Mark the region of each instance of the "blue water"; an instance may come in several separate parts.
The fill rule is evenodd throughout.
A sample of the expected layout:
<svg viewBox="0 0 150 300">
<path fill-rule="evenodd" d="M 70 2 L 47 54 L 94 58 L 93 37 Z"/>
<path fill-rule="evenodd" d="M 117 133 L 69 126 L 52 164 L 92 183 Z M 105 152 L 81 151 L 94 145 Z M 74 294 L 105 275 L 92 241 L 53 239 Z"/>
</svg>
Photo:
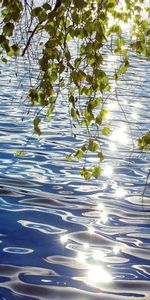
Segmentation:
<svg viewBox="0 0 150 300">
<path fill-rule="evenodd" d="M 138 151 L 136 139 L 149 128 L 150 108 L 149 100 L 150 96 L 149 88 L 150 80 L 150 64 L 143 59 L 137 59 L 134 55 L 129 70 L 112 93 L 106 104 L 110 110 L 110 114 L 106 122 L 111 123 L 112 133 L 102 143 L 105 155 L 104 168 L 104 175 L 98 180 L 84 181 L 78 174 L 82 165 L 76 161 L 69 163 L 64 157 L 81 144 L 86 137 L 83 131 L 75 139 L 71 132 L 70 124 L 66 110 L 65 97 L 61 99 L 51 122 L 42 122 L 42 134 L 39 138 L 33 134 L 33 129 L 31 125 L 32 113 L 26 116 L 27 108 L 27 102 L 22 102 L 27 90 L 29 78 L 25 77 L 27 65 L 21 62 L 16 75 L 15 62 L 7 65 L 1 65 L 0 83 L 1 87 L 0 94 L 0 224 L 0 300 L 15 300 L 76 299 L 89 300 L 93 299 L 104 300 L 150 299 L 150 267 L 149 263 L 150 255 L 150 191 L 148 180 L 143 199 L 142 195 L 150 165 L 150 154 Z M 14 154 L 19 150 L 23 150 L 27 153 L 25 157 L 18 157 Z M 90 164 L 95 158 L 88 155 L 87 160 Z"/>
</svg>

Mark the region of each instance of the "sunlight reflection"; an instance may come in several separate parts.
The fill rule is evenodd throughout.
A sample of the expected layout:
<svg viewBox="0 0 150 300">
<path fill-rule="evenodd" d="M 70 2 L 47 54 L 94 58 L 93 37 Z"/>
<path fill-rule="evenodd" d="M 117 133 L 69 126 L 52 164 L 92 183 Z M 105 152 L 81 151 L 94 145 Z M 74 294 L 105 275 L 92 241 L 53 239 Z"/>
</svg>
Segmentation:
<svg viewBox="0 0 150 300">
<path fill-rule="evenodd" d="M 107 58 L 108 63 L 109 62 L 113 62 L 114 64 L 117 60 L 117 56 L 113 54 L 110 54 Z"/>
<path fill-rule="evenodd" d="M 98 203 L 97 208 L 98 210 L 102 211 L 104 208 L 104 204 L 102 203 Z"/>
<path fill-rule="evenodd" d="M 143 9 L 144 10 L 141 10 L 140 14 L 142 19 L 145 20 L 149 20 L 149 16 L 148 11 L 147 11 Z"/>
<path fill-rule="evenodd" d="M 127 11 L 126 7 L 126 3 L 125 0 L 119 0 L 117 7 L 117 11 L 119 11 L 124 10 L 122 11 Z"/>
<path fill-rule="evenodd" d="M 114 246 L 113 250 L 114 254 L 118 255 L 117 254 L 121 251 L 120 250 L 119 246 Z"/>
<path fill-rule="evenodd" d="M 81 263 L 85 263 L 86 259 L 86 257 L 85 253 L 81 252 L 80 251 L 77 255 L 76 260 Z"/>
<path fill-rule="evenodd" d="M 116 110 L 118 107 L 118 103 L 116 101 L 112 101 L 111 104 L 109 101 L 108 105 L 108 109 L 111 110 Z"/>
<path fill-rule="evenodd" d="M 137 108 L 142 108 L 142 104 L 138 102 L 134 103 L 133 102 L 133 106 Z"/>
<path fill-rule="evenodd" d="M 112 81 L 111 85 L 110 83 L 111 89 L 116 89 L 117 85 L 115 80 L 113 83 Z"/>
<path fill-rule="evenodd" d="M 100 250 L 95 250 L 92 255 L 93 259 L 96 260 L 103 260 L 104 256 L 105 256 L 104 252 L 103 252 Z"/>
<path fill-rule="evenodd" d="M 131 117 L 135 120 L 137 120 L 139 117 L 137 113 L 135 112 L 131 114 Z"/>
<path fill-rule="evenodd" d="M 113 15 L 108 12 L 108 28 L 112 26 L 113 24 L 114 26 L 115 20 L 113 16 L 111 16 Z"/>
<path fill-rule="evenodd" d="M 62 243 L 66 243 L 68 240 L 68 236 L 66 235 L 64 235 L 60 237 L 60 239 Z"/>
<path fill-rule="evenodd" d="M 115 143 L 110 143 L 109 146 L 110 151 L 114 152 L 115 151 L 117 150 L 117 147 Z"/>
<path fill-rule="evenodd" d="M 110 140 L 114 142 L 118 142 L 119 144 L 126 145 L 129 143 L 129 137 L 127 133 L 125 132 L 126 128 L 126 127 L 122 125 L 121 127 L 115 130 L 112 133 L 109 138 L 110 138 Z"/>
<path fill-rule="evenodd" d="M 108 185 L 108 183 L 107 182 L 103 183 L 103 187 L 102 185 L 103 189 L 106 189 Z"/>
<path fill-rule="evenodd" d="M 112 189 L 116 189 L 118 185 L 116 181 L 111 181 L 111 187 Z"/>
<path fill-rule="evenodd" d="M 88 249 L 89 247 L 89 243 L 84 243 L 83 246 L 84 249 Z"/>
<path fill-rule="evenodd" d="M 90 234 L 94 234 L 95 232 L 94 228 L 92 227 L 91 226 L 88 230 L 88 231 Z"/>
<path fill-rule="evenodd" d="M 110 120 L 112 117 L 112 113 L 109 111 L 108 111 L 106 116 L 105 119 L 106 120 Z"/>
<path fill-rule="evenodd" d="M 113 171 L 113 170 L 112 166 L 108 165 L 104 167 L 103 170 L 103 175 L 109 177 L 112 175 Z"/>
<path fill-rule="evenodd" d="M 123 188 L 119 187 L 116 189 L 115 195 L 117 198 L 121 198 L 125 196 L 126 194 L 126 192 Z"/>
<path fill-rule="evenodd" d="M 126 23 L 120 20 L 119 20 L 118 24 L 121 28 L 123 32 L 127 31 L 126 32 L 130 30 L 131 26 L 131 23 L 126 22 L 128 23 Z"/>
<path fill-rule="evenodd" d="M 122 102 L 123 105 L 128 105 L 128 100 L 126 99 L 125 98 Z"/>
<path fill-rule="evenodd" d="M 101 222 L 105 224 L 108 220 L 108 214 L 107 216 L 106 212 L 102 212 L 101 217 Z"/>
<path fill-rule="evenodd" d="M 101 267 L 99 266 L 91 265 L 93 266 L 89 266 L 88 277 L 89 280 L 94 283 L 103 282 L 105 283 L 113 281 L 112 280 L 112 278 L 110 274 Z"/>
</svg>

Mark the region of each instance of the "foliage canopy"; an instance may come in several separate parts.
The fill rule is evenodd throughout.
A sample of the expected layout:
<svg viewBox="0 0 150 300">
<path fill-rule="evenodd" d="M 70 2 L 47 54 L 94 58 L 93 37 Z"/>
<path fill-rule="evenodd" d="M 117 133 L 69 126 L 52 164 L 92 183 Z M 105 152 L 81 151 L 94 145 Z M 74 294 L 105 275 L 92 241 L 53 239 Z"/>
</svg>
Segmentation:
<svg viewBox="0 0 150 300">
<path fill-rule="evenodd" d="M 98 162 L 90 171 L 85 165 L 81 171 L 81 175 L 86 179 L 93 177 L 98 178 L 102 172 L 101 163 L 104 158 L 101 147 L 101 137 L 110 134 L 110 127 L 105 125 L 105 119 L 108 112 L 105 107 L 104 99 L 104 95 L 111 93 L 113 84 L 126 72 L 129 66 L 129 58 L 131 49 L 135 51 L 138 55 L 143 55 L 150 61 L 150 29 L 149 25 L 150 9 L 144 0 L 81 0 L 72 0 L 40 1 L 41 5 L 37 6 L 37 1 L 29 0 L 0 0 L 1 6 L 1 28 L 0 41 L 1 57 L 3 62 L 7 64 L 7 56 L 14 56 L 12 57 L 24 56 L 29 59 L 33 50 L 33 45 L 35 40 L 42 36 L 39 42 L 39 57 L 38 61 L 39 67 L 39 73 L 37 85 L 31 86 L 29 90 L 28 97 L 31 105 L 40 107 L 46 109 L 46 117 L 49 121 L 55 109 L 56 103 L 59 99 L 62 90 L 67 90 L 67 101 L 73 128 L 77 126 L 85 127 L 88 137 L 86 143 L 72 154 L 68 155 L 67 159 L 70 161 L 75 157 L 80 160 L 89 152 L 93 152 L 97 156 Z M 117 67 L 111 72 L 106 72 L 105 63 L 109 55 L 113 56 L 117 56 L 118 62 Z M 144 137 L 139 140 L 139 146 L 145 150 L 150 143 L 150 136 L 149 132 Z M 37 134 L 41 134 L 40 126 L 41 118 L 40 113 L 33 119 L 34 130 Z"/>
</svg>

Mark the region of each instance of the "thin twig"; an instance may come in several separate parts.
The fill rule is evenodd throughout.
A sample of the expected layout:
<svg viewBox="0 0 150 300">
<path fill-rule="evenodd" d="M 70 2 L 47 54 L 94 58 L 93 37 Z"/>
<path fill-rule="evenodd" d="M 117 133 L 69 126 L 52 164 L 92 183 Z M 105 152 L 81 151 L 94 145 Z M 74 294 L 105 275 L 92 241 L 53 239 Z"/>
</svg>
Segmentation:
<svg viewBox="0 0 150 300">
<path fill-rule="evenodd" d="M 31 33 L 31 34 L 22 53 L 22 56 L 24 56 L 27 50 L 30 45 L 32 39 L 38 28 L 45 20 L 41 20 L 35 27 Z M 57 0 L 53 11 L 54 13 L 61 5 L 61 0 Z"/>
<path fill-rule="evenodd" d="M 24 56 L 27 50 L 30 45 L 32 38 L 34 35 L 40 24 L 41 25 L 43 21 L 43 20 L 39 22 L 35 27 L 30 36 L 24 49 L 22 53 L 22 56 Z"/>
</svg>

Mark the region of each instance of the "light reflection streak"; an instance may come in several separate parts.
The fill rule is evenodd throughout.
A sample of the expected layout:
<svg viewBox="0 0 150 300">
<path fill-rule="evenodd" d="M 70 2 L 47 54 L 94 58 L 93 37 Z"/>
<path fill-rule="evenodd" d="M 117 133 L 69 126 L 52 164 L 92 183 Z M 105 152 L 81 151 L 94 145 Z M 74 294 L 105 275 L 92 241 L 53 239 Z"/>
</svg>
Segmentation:
<svg viewBox="0 0 150 300">
<path fill-rule="evenodd" d="M 87 258 L 85 254 L 86 253 L 80 252 L 78 252 L 76 259 L 77 262 L 84 263 L 86 262 L 86 258 Z"/>
<path fill-rule="evenodd" d="M 129 142 L 129 137 L 126 131 L 126 126 L 123 126 L 123 125 L 119 128 L 118 128 L 112 132 L 112 133 L 109 138 L 110 138 L 110 141 L 117 142 L 120 144 L 125 145 L 127 145 Z"/>
<path fill-rule="evenodd" d="M 114 246 L 113 251 L 116 256 L 120 251 L 120 250 L 119 246 Z"/>
<path fill-rule="evenodd" d="M 134 103 L 133 102 L 133 106 L 137 108 L 142 108 L 142 104 L 138 102 Z"/>
<path fill-rule="evenodd" d="M 88 230 L 88 231 L 91 235 L 95 233 L 95 231 L 93 227 L 90 227 Z"/>
<path fill-rule="evenodd" d="M 115 111 L 117 109 L 118 105 L 118 103 L 113 101 L 114 102 L 108 103 L 108 109 L 111 110 Z"/>
<path fill-rule="evenodd" d="M 111 152 L 115 152 L 117 149 L 117 147 L 115 143 L 110 143 L 109 146 L 109 148 Z"/>
<path fill-rule="evenodd" d="M 60 237 L 60 239 L 63 244 L 67 242 L 68 240 L 68 236 L 66 235 L 64 235 Z"/>
<path fill-rule="evenodd" d="M 103 260 L 104 256 L 105 256 L 104 252 L 103 252 L 100 250 L 95 250 L 92 255 L 93 259 L 96 260 Z"/>
<path fill-rule="evenodd" d="M 126 195 L 126 191 L 121 187 L 119 187 L 116 189 L 115 196 L 118 198 L 122 198 Z"/>
<path fill-rule="evenodd" d="M 108 215 L 105 213 L 107 212 L 103 212 L 101 215 L 101 222 L 105 224 L 106 222 L 107 224 L 108 219 Z"/>
<path fill-rule="evenodd" d="M 131 114 L 131 117 L 136 120 L 139 118 L 138 114 L 135 112 Z"/>
<path fill-rule="evenodd" d="M 88 249 L 89 247 L 89 243 L 84 243 L 83 246 L 84 249 Z"/>
<path fill-rule="evenodd" d="M 103 171 L 103 175 L 109 177 L 112 175 L 113 171 L 113 169 L 111 165 L 108 165 L 104 167 Z"/>
<path fill-rule="evenodd" d="M 111 54 L 107 57 L 107 61 L 110 62 L 116 62 L 117 60 L 117 56 L 113 54 Z"/>
<path fill-rule="evenodd" d="M 97 208 L 98 210 L 102 211 L 104 208 L 104 204 L 102 203 L 98 203 Z"/>
<path fill-rule="evenodd" d="M 100 282 L 104 283 L 108 283 L 112 281 L 112 276 L 100 266 L 90 265 L 89 268 L 88 272 L 87 276 L 88 274 L 88 280 L 89 278 L 90 282 L 96 283 L 100 283 Z"/>
</svg>

